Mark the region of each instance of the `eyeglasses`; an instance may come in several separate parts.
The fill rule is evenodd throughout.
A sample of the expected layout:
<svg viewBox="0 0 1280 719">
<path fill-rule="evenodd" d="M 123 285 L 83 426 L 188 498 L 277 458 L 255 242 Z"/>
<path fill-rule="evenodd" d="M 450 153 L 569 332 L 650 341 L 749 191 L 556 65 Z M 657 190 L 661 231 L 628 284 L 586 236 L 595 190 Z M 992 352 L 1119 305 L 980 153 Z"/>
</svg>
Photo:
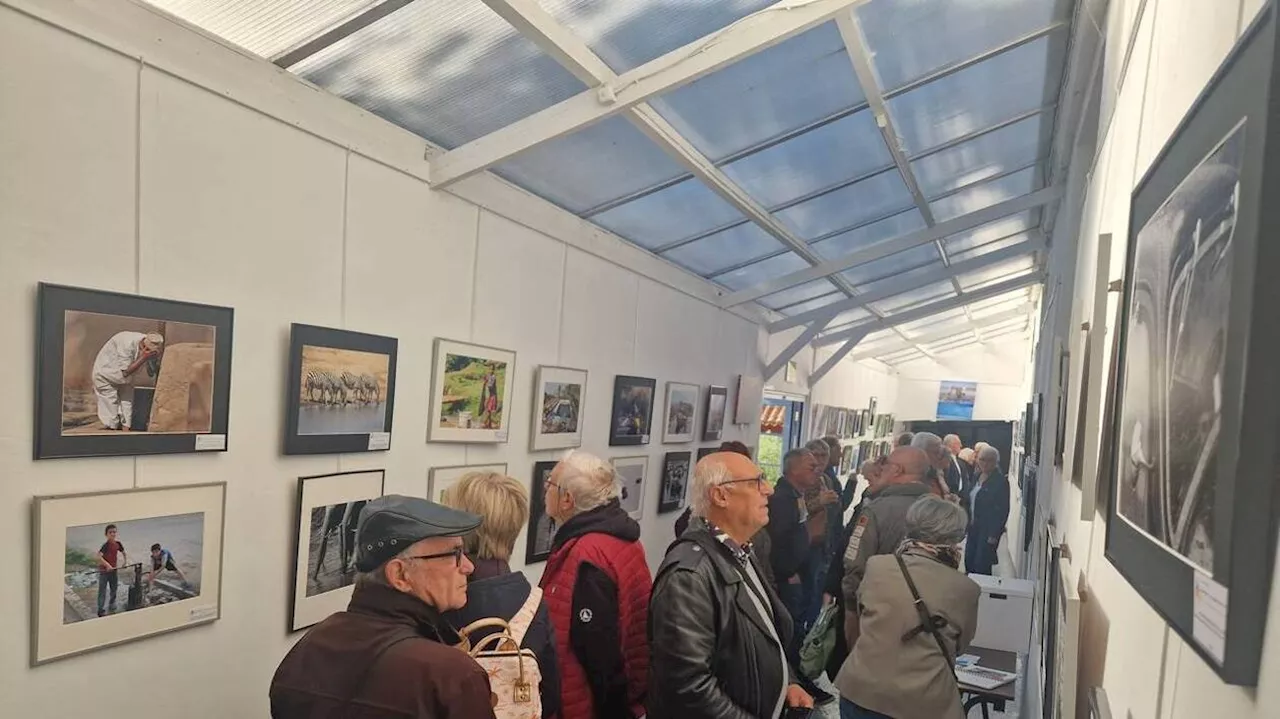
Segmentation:
<svg viewBox="0 0 1280 719">
<path fill-rule="evenodd" d="M 729 480 L 721 483 L 719 486 L 723 486 L 740 483 L 755 483 L 758 491 L 763 492 L 767 484 L 765 477 L 762 475 L 752 478 L 738 479 Z"/>
<path fill-rule="evenodd" d="M 416 555 L 404 557 L 401 559 L 410 560 L 426 560 L 449 557 L 453 557 L 455 561 L 455 566 L 460 568 L 462 559 L 465 554 L 463 547 L 460 545 L 448 552 L 424 555 Z"/>
</svg>

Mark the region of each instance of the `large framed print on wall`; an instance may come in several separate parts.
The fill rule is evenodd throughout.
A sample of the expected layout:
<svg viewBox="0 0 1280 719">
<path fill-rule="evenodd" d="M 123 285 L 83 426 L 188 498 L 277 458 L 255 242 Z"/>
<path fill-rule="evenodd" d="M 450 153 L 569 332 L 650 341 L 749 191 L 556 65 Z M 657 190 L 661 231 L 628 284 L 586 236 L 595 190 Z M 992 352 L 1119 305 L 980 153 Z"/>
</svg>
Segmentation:
<svg viewBox="0 0 1280 719">
<path fill-rule="evenodd" d="M 540 365 L 536 372 L 530 447 L 531 451 L 574 448 L 582 445 L 583 414 L 588 375 L 586 370 Z"/>
<path fill-rule="evenodd" d="M 1270 109 L 1280 90 L 1274 5 L 1268 3 L 1193 106 L 1133 193 L 1121 319 L 1120 380 L 1112 442 L 1112 501 L 1108 510 L 1106 557 L 1227 684 L 1257 684 L 1276 543 L 1276 437 L 1280 432 L 1280 334 L 1276 333 L 1274 308 L 1280 305 L 1280 284 L 1272 281 L 1280 270 L 1280 205 L 1269 199 L 1280 195 L 1280 130 Z"/>
<path fill-rule="evenodd" d="M 34 555 L 32 562 L 32 608 L 31 665 L 37 665 L 163 633 L 212 622 L 219 619 L 226 484 L 220 483 L 36 497 L 33 502 Z"/>
<path fill-rule="evenodd" d="M 38 290 L 35 458 L 160 454 L 226 450 L 232 348 L 233 310 L 229 308 L 41 283 Z"/>
<path fill-rule="evenodd" d="M 513 351 L 437 338 L 434 345 L 433 384 L 428 435 L 429 441 L 480 443 L 505 443 L 508 439 L 511 417 L 510 409 L 517 355 Z"/>
<path fill-rule="evenodd" d="M 291 332 L 288 384 L 286 394 L 286 421 L 284 451 L 285 455 L 363 452 L 390 449 L 398 341 L 394 338 L 293 323 Z"/>
<path fill-rule="evenodd" d="M 384 471 L 374 470 L 349 472 L 301 478 L 298 483 L 298 510 L 295 539 L 293 600 L 291 606 L 290 631 L 297 631 L 316 624 L 332 614 L 345 609 L 351 597 L 355 578 L 356 530 L 360 513 L 369 501 L 382 496 L 384 489 Z"/>
<path fill-rule="evenodd" d="M 656 380 L 649 378 L 619 375 L 615 379 L 610 422 L 609 446 L 631 446 L 649 444 L 651 435 L 651 428 Z"/>
</svg>

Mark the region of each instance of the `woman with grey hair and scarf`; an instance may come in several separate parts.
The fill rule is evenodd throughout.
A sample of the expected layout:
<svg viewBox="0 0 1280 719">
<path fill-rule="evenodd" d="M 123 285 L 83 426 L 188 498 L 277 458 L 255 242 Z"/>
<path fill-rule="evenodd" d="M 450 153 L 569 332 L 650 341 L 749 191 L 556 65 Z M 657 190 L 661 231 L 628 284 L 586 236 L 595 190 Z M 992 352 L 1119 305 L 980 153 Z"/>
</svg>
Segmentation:
<svg viewBox="0 0 1280 719">
<path fill-rule="evenodd" d="M 980 587 L 959 570 L 961 554 L 958 545 L 966 534 L 967 514 L 958 505 L 933 495 L 924 495 L 911 506 L 906 515 L 907 537 L 895 554 L 873 556 L 867 561 L 865 577 L 857 590 L 861 632 L 855 645 L 834 681 L 841 694 L 841 719 L 965 719 L 953 668 L 955 658 L 968 647 L 976 628 Z"/>
</svg>

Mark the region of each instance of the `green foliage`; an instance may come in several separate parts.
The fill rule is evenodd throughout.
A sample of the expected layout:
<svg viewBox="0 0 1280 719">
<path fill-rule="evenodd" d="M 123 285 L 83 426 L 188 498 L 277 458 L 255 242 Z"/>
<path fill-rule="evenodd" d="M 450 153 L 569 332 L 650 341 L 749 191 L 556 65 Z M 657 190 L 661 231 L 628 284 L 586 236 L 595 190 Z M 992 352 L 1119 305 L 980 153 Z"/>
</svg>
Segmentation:
<svg viewBox="0 0 1280 719">
<path fill-rule="evenodd" d="M 446 400 L 442 408 L 442 415 L 448 416 L 460 411 L 468 411 L 478 417 L 482 410 L 480 402 L 485 376 L 489 370 L 488 362 L 482 359 L 453 354 L 446 356 L 446 369 L 443 392 Z M 505 375 L 508 367 L 505 362 L 494 362 L 497 389 L 500 409 L 507 399 L 503 394 L 505 386 Z"/>
<path fill-rule="evenodd" d="M 97 562 L 96 557 L 76 548 L 67 547 L 65 551 L 65 559 L 66 571 L 73 571 L 81 569 L 91 569 L 97 567 Z"/>
<path fill-rule="evenodd" d="M 760 434 L 759 439 L 759 448 L 757 454 L 759 465 L 763 470 L 767 479 L 774 485 L 781 475 L 782 451 L 782 439 L 781 435 Z"/>
</svg>

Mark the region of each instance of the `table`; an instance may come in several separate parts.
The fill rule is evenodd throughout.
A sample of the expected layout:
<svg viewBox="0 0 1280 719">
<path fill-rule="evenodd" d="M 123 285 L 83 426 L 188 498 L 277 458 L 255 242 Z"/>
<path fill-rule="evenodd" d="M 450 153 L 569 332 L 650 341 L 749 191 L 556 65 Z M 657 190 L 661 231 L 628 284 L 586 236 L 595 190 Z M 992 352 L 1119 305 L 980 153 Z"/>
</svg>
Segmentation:
<svg viewBox="0 0 1280 719">
<path fill-rule="evenodd" d="M 1003 712 L 1006 702 L 1012 702 L 1015 697 L 1016 680 L 991 689 L 985 689 L 961 683 L 960 688 L 962 695 L 969 695 L 963 705 L 966 718 L 970 710 L 976 706 L 981 706 L 983 719 L 989 719 L 989 706 Z M 978 656 L 977 666 L 1003 671 L 1017 673 L 1017 654 L 1007 651 L 970 646 L 963 653 Z"/>
</svg>

